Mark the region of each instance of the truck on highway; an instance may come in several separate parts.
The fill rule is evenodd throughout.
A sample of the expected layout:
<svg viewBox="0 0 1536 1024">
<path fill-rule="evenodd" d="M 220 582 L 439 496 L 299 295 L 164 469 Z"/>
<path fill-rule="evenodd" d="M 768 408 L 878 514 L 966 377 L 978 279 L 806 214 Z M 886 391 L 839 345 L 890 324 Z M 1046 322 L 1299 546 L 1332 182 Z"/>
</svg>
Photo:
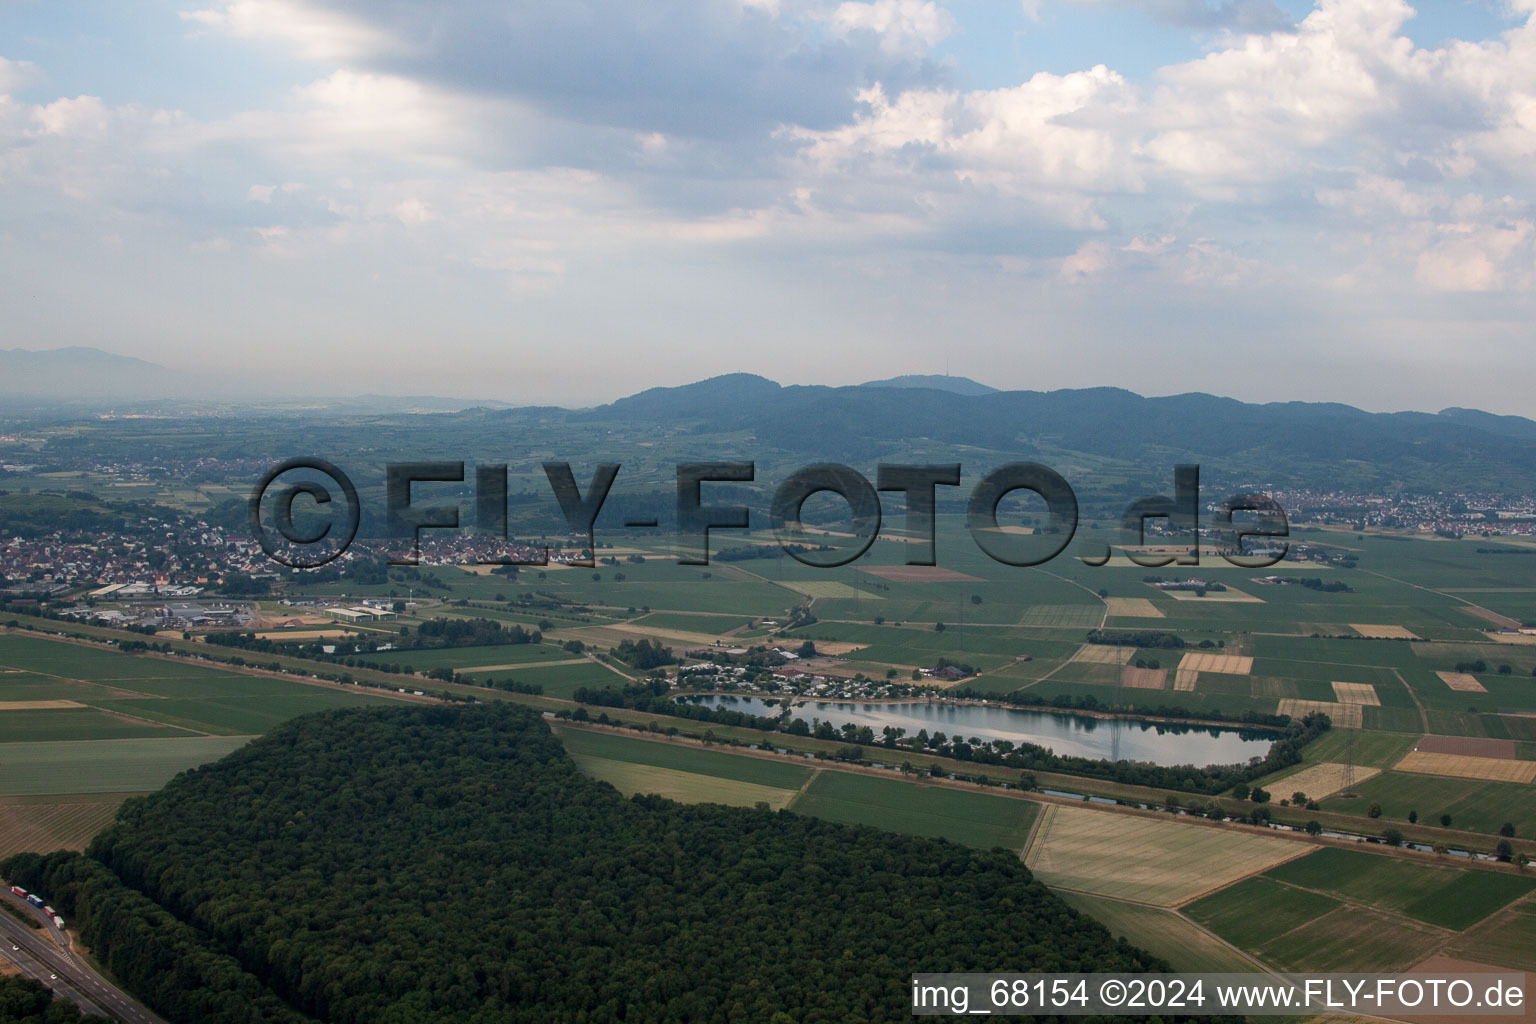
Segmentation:
<svg viewBox="0 0 1536 1024">
<path fill-rule="evenodd" d="M 42 907 L 44 901 L 38 896 L 34 894 L 29 894 L 25 897 L 27 901 L 38 907 Z"/>
<path fill-rule="evenodd" d="M 55 914 L 51 916 L 54 926 L 62 930 L 65 926 L 63 919 L 59 915 Z"/>
<path fill-rule="evenodd" d="M 28 895 L 26 890 L 18 886 L 11 886 L 11 892 L 18 896 L 24 897 Z"/>
</svg>

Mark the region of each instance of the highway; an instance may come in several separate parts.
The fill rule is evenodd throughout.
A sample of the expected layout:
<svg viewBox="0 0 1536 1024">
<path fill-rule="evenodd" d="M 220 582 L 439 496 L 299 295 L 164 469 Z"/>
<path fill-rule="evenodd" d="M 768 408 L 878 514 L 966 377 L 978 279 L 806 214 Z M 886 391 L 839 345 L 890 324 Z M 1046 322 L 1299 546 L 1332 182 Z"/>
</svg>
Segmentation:
<svg viewBox="0 0 1536 1024">
<path fill-rule="evenodd" d="M 123 1024 L 166 1024 L 161 1019 L 105 979 L 80 957 L 69 951 L 67 935 L 53 925 L 40 910 L 10 892 L 8 887 L 0 891 L 0 898 L 38 920 L 43 928 L 33 929 L 6 912 L 0 911 L 0 956 L 15 964 L 23 973 L 53 990 L 56 994 L 74 1001 L 83 1013 L 108 1017 Z M 61 945 L 50 936 L 56 936 Z"/>
</svg>

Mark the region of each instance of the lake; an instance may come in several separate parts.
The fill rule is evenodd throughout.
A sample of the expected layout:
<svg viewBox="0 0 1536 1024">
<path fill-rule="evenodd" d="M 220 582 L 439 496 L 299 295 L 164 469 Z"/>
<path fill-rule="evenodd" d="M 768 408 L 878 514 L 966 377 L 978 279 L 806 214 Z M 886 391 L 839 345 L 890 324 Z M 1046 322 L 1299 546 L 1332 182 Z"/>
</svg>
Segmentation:
<svg viewBox="0 0 1536 1024">
<path fill-rule="evenodd" d="M 1159 765 L 1243 763 L 1266 755 L 1273 740 L 1246 738 L 1236 729 L 1148 722 L 1136 719 L 1103 718 L 1002 707 L 942 703 L 856 702 L 807 700 L 794 703 L 791 714 L 811 725 L 819 719 L 839 728 L 848 723 L 870 727 L 878 739 L 884 726 L 903 728 L 910 737 L 923 730 L 986 740 L 1001 739 L 1044 746 L 1060 754 L 1100 759 L 1151 762 Z M 782 710 L 780 700 L 728 695 L 699 695 L 677 698 L 692 703 L 767 717 L 777 716 Z"/>
</svg>

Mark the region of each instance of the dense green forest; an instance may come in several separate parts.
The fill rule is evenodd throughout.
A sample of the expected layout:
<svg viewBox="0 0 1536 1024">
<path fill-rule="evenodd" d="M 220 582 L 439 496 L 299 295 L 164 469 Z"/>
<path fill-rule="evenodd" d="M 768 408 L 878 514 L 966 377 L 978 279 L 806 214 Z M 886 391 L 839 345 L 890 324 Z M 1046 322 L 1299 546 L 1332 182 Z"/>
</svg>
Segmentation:
<svg viewBox="0 0 1536 1024">
<path fill-rule="evenodd" d="M 0 976 L 0 1024 L 99 1024 L 104 1018 L 83 1015 L 71 1000 L 54 998 L 53 993 L 41 984 L 33 980 L 15 976 Z"/>
<path fill-rule="evenodd" d="M 221 761 L 181 775 L 158 794 L 130 801 L 85 855 L 15 856 L 0 868 L 80 921 L 83 938 L 136 993 L 173 1021 L 191 1023 L 323 1020 L 346 1024 L 545 1021 L 751 1021 L 840 1022 L 905 1020 L 913 971 L 1144 970 L 1161 965 L 1068 907 L 1033 879 L 1014 851 L 986 851 L 762 810 L 624 797 L 579 772 L 536 712 L 508 705 L 340 711 L 297 718 Z"/>
</svg>

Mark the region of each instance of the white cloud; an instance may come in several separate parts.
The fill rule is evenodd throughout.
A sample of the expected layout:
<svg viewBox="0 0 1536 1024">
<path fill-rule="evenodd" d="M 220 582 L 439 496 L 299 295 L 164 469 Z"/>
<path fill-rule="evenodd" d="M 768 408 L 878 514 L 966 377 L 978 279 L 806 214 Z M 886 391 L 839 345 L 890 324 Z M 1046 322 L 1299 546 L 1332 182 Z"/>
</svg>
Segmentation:
<svg viewBox="0 0 1536 1024">
<path fill-rule="evenodd" d="M 344 61 L 388 53 L 398 47 L 388 34 L 351 15 L 298 0 L 228 0 L 221 7 L 181 12 L 184 20 L 242 38 L 288 44 L 302 58 L 319 61 Z"/>
<path fill-rule="evenodd" d="M 60 99 L 35 109 L 35 118 L 42 132 L 53 135 L 66 136 L 100 135 L 107 132 L 109 117 L 107 108 L 99 97 L 81 95 L 77 97 Z"/>
<path fill-rule="evenodd" d="M 834 32 L 842 36 L 858 31 L 869 31 L 878 36 L 881 48 L 889 53 L 921 55 L 953 33 L 955 29 L 955 21 L 948 11 L 931 0 L 846 0 L 832 11 L 829 21 Z"/>
<path fill-rule="evenodd" d="M 0 95 L 7 95 L 36 80 L 39 76 L 35 65 L 26 61 L 18 61 L 0 57 Z"/>
</svg>

